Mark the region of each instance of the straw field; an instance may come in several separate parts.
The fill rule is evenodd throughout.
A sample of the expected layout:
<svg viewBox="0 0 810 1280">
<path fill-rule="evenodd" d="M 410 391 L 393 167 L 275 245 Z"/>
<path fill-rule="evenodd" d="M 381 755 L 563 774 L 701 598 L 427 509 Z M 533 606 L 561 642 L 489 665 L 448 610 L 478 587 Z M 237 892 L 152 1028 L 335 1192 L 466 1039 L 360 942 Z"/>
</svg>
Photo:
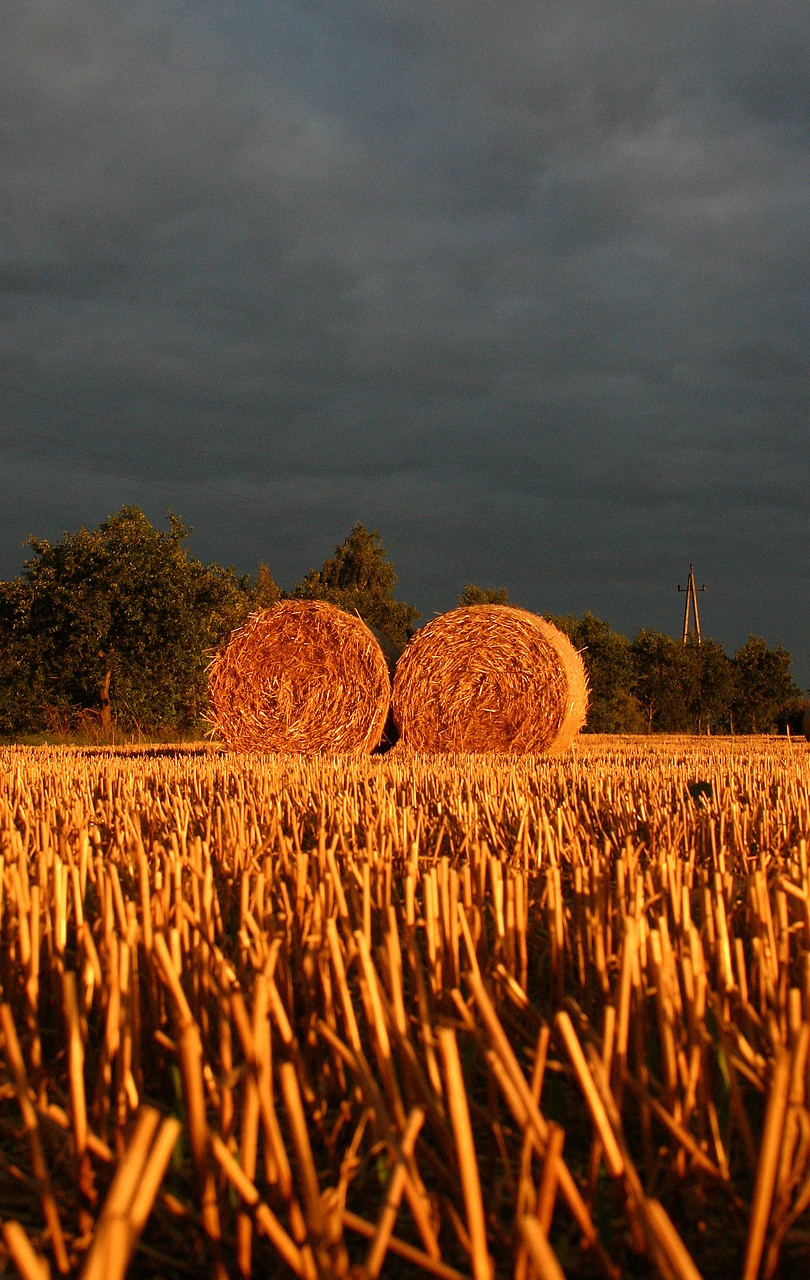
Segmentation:
<svg viewBox="0 0 810 1280">
<path fill-rule="evenodd" d="M 0 753 L 0 1272 L 113 1278 L 123 1276 L 475 1277 L 775 1277 L 810 1260 L 810 773 L 806 742 L 612 739 L 580 739 L 566 757 L 243 757 L 209 749 L 121 751 L 15 748 Z"/>
</svg>

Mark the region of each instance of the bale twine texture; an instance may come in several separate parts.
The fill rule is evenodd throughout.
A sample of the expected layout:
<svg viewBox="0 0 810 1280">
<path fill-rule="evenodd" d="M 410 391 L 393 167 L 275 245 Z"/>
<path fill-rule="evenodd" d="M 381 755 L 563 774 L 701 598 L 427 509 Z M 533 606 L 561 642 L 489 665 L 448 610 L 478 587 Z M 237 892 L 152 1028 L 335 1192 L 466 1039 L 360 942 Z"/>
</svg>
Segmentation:
<svg viewBox="0 0 810 1280">
<path fill-rule="evenodd" d="M 587 676 L 580 656 L 563 633 L 536 614 L 505 605 L 479 605 L 460 608 L 435 618 L 412 637 L 397 666 L 393 692 L 393 712 L 402 745 L 421 752 L 558 753 L 567 748 L 585 722 L 588 700 Z"/>
<path fill-rule="evenodd" d="M 381 738 L 390 702 L 390 679 L 386 660 L 377 641 L 362 620 L 320 600 L 286 600 L 250 616 L 217 654 L 208 671 L 208 689 L 213 730 L 231 749 L 275 753 L 315 754 L 337 752 L 359 755 L 375 749 Z"/>
</svg>

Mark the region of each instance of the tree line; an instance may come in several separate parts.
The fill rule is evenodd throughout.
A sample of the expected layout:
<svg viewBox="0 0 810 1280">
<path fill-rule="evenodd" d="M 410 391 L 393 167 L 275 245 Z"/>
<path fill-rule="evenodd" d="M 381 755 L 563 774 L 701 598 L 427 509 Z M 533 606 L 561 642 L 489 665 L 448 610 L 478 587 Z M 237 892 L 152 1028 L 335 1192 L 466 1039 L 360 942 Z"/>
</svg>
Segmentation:
<svg viewBox="0 0 810 1280">
<path fill-rule="evenodd" d="M 653 629 L 641 629 L 632 642 L 589 612 L 580 619 L 570 616 L 551 618 L 582 652 L 592 690 L 587 728 L 596 733 L 768 733 L 800 730 L 803 708 L 802 692 L 792 679 L 790 654 L 780 645 L 769 647 L 762 638 L 752 635 L 730 658 L 720 644 L 710 639 L 685 644 Z"/>
<path fill-rule="evenodd" d="M 801 690 L 792 679 L 790 654 L 781 646 L 769 647 L 763 639 L 752 635 L 730 658 L 720 644 L 710 639 L 685 644 L 649 627 L 638 632 L 633 642 L 587 611 L 583 617 L 544 615 L 566 633 L 582 656 L 591 688 L 587 730 L 599 733 L 764 733 L 800 731 L 804 702 Z M 460 604 L 508 603 L 507 592 L 468 585 L 461 594 Z"/>
<path fill-rule="evenodd" d="M 0 583 L 0 735 L 90 732 L 170 736 L 198 732 L 206 711 L 205 671 L 214 649 L 252 612 L 284 597 L 324 599 L 365 619 L 391 653 L 404 647 L 420 616 L 416 607 L 396 599 L 397 575 L 378 534 L 357 523 L 320 569 L 312 569 L 288 592 L 282 592 L 264 563 L 253 577 L 195 559 L 185 546 L 190 531 L 179 517 L 170 514 L 168 530 L 157 530 L 139 508 L 126 506 L 96 528 L 67 535 L 57 543 L 31 537 L 32 553 L 18 579 Z M 589 612 L 583 617 L 550 617 L 582 652 L 592 690 L 587 729 L 596 732 L 772 732 L 801 720 L 801 692 L 791 679 L 789 653 L 752 636 L 730 659 L 715 641 L 684 646 L 658 631 L 641 630 L 632 642 Z M 508 603 L 506 590 L 485 590 L 469 583 L 458 598 L 461 604 Z"/>
</svg>

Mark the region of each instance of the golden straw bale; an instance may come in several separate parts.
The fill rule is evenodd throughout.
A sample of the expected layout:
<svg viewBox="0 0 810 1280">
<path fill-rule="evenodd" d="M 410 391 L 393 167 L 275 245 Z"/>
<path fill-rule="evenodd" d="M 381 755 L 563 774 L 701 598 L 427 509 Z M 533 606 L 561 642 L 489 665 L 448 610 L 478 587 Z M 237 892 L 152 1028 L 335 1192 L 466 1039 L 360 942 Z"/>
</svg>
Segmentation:
<svg viewBox="0 0 810 1280">
<path fill-rule="evenodd" d="M 250 616 L 217 654 L 208 671 L 208 689 L 213 730 L 231 749 L 309 754 L 340 752 L 358 755 L 373 750 L 380 741 L 390 702 L 390 679 L 386 660 L 376 639 L 358 616 L 351 615 L 326 602 L 315 600 L 285 600 Z"/>
<path fill-rule="evenodd" d="M 398 663 L 394 680 L 393 711 L 402 746 L 424 752 L 457 752 L 558 753 L 567 747 L 585 722 L 588 700 L 587 679 L 582 660 L 566 636 L 542 617 L 504 604 L 460 607 L 431 621 L 413 636 Z"/>
</svg>

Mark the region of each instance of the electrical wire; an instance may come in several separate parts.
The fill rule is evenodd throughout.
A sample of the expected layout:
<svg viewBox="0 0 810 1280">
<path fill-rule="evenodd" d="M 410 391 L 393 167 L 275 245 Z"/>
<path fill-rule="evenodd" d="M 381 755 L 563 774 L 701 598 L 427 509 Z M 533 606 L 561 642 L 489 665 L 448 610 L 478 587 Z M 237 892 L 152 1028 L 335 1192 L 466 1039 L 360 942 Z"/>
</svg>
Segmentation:
<svg viewBox="0 0 810 1280">
<path fill-rule="evenodd" d="M 246 460 L 237 454 L 213 450 L 205 446 L 184 444 L 184 453 L 211 462 L 230 464 L 249 469 L 255 476 L 282 484 L 294 483 L 296 487 L 311 490 L 323 497 L 343 496 L 347 501 L 356 502 L 356 496 L 338 482 L 289 477 L 255 459 Z M 153 430 L 118 421 L 59 399 L 49 397 L 19 385 L 0 380 L 0 389 L 69 412 L 117 431 L 126 430 L 130 435 L 165 446 L 165 437 Z M 204 482 L 190 482 L 174 476 L 176 483 L 202 488 L 210 500 L 238 509 L 249 509 L 233 505 L 243 501 L 264 510 L 264 501 L 221 490 Z M 424 514 L 404 506 L 397 499 L 395 513 L 416 522 L 424 520 Z M 37 437 L 52 443 L 54 437 L 9 423 L 0 423 L 11 431 Z M 63 447 L 103 457 L 111 457 L 58 438 L 54 441 Z M 445 510 L 442 514 L 446 523 L 457 524 L 468 523 L 459 519 L 456 513 Z M 283 503 L 274 503 L 279 507 L 309 519 L 307 513 Z M 166 489 L 161 479 L 137 481 Z M 102 472 L 131 482 L 133 477 L 109 471 Z M 116 462 L 133 465 L 125 460 L 111 458 Z M 244 407 L 237 403 L 235 407 L 245 413 Z"/>
<path fill-rule="evenodd" d="M 123 465 L 131 468 L 133 464 L 110 454 L 6 421 L 0 420 L 0 429 L 52 446 L 56 444 L 62 448 L 90 455 L 88 460 L 68 456 L 55 459 L 61 463 L 130 483 L 135 483 L 174 494 L 178 485 L 222 506 L 249 514 L 267 514 L 269 501 L 216 488 L 201 481 L 192 480 L 172 474 L 168 480 L 135 463 L 135 473 L 122 471 L 110 465 L 103 466 L 97 459 L 103 460 L 110 464 Z M 17 451 L 31 456 L 54 459 L 52 448 L 25 445 L 18 440 L 7 439 L 5 443 Z M 271 503 L 274 510 L 282 510 L 305 519 L 311 518 L 311 513 L 274 498 Z"/>
</svg>

